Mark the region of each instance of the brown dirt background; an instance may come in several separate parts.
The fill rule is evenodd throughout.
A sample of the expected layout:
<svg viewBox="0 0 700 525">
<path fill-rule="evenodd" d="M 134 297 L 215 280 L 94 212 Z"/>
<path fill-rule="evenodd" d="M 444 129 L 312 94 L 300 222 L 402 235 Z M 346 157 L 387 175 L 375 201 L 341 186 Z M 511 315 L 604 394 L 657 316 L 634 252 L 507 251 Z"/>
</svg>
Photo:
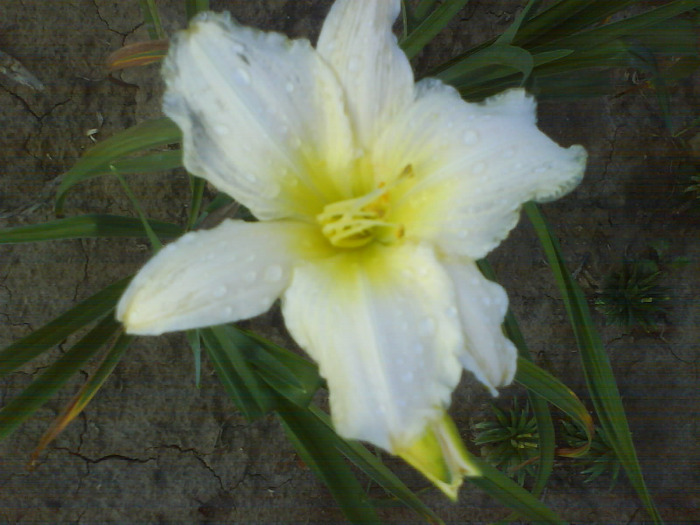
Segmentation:
<svg viewBox="0 0 700 525">
<path fill-rule="evenodd" d="M 34 471 L 24 469 L 38 438 L 88 374 L 89 368 L 0 446 L 0 523 L 331 523 L 344 521 L 326 489 L 299 461 L 274 415 L 248 424 L 229 401 L 205 359 L 201 389 L 195 388 L 193 360 L 182 334 L 137 340 L 95 400 L 43 455 Z M 582 143 L 591 154 L 586 179 L 575 193 L 543 208 L 560 238 L 570 270 L 578 267 L 580 283 L 591 300 L 600 281 L 625 253 L 637 253 L 651 241 L 669 242 L 668 261 L 684 256 L 686 265 L 668 265 L 663 284 L 669 288 L 672 306 L 660 335 L 607 327 L 595 314 L 618 379 L 647 483 L 667 523 L 700 522 L 698 358 L 700 306 L 696 296 L 700 282 L 699 210 L 687 204 L 678 170 L 685 161 L 662 121 L 654 93 L 636 88 L 632 77 L 620 72 L 620 85 L 632 89 L 623 96 L 598 98 L 576 103 L 541 103 L 540 126 L 563 145 Z M 123 44 L 148 39 L 136 0 L 0 0 L 0 49 L 18 58 L 46 84 L 46 90 L 38 93 L 0 76 L 0 217 L 0 227 L 39 223 L 55 217 L 48 201 L 54 182 L 92 143 L 86 131 L 99 127 L 98 140 L 159 113 L 161 87 L 157 65 L 124 72 L 120 77 L 134 88 L 107 81 L 103 65 L 105 57 Z M 138 268 L 149 256 L 144 240 L 77 240 L 0 247 L 0 345 L 4 346 L 44 324 L 70 306 Z M 525 220 L 491 257 L 534 354 L 585 400 L 586 394 L 574 339 L 550 272 L 531 228 Z M 647 517 L 624 476 L 611 492 L 606 478 L 587 485 L 569 460 L 559 460 L 543 500 L 573 523 L 643 523 Z M 242 23 L 315 40 L 331 0 L 211 0 L 213 10 L 230 10 Z M 417 72 L 507 28 L 520 1 L 472 1 L 460 17 L 416 60 Z M 184 172 L 131 176 L 132 187 L 152 217 L 182 222 L 188 189 Z M 430 488 L 424 500 L 449 523 L 480 523 L 504 517 L 508 512 L 467 483 L 455 505 Z M 103 212 L 134 215 L 118 182 L 106 177 L 83 184 L 68 196 L 66 215 Z M 483 418 L 490 400 L 466 375 L 454 398 L 452 411 L 465 438 L 470 436 L 472 423 Z M 678 130 L 699 115 L 700 83 L 696 77 L 673 88 L 673 118 Z M 0 382 L 0 406 L 63 352 L 63 344 L 50 355 L 36 360 Z M 176 0 L 157 1 L 168 33 L 185 25 L 184 3 Z M 274 311 L 250 323 L 269 336 L 286 338 L 279 313 Z M 389 523 L 421 522 L 406 509 L 387 507 L 380 514 Z M 413 489 L 427 484 L 407 467 L 396 463 L 397 470 Z M 499 401 L 506 407 L 519 388 L 504 389 Z"/>
</svg>

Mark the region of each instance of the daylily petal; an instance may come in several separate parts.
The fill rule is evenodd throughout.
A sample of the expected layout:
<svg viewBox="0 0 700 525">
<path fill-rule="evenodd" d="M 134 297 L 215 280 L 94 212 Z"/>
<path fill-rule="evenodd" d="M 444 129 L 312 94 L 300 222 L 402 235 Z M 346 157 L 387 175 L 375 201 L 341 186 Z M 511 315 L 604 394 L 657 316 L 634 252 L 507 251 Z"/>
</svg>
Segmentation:
<svg viewBox="0 0 700 525">
<path fill-rule="evenodd" d="M 143 335 L 157 335 L 165 332 L 209 326 L 251 317 L 267 311 L 289 283 L 292 265 L 302 257 L 310 257 L 315 249 L 321 249 L 325 242 L 319 239 L 316 229 L 302 223 L 280 222 L 256 223 L 228 220 L 213 229 L 189 233 L 164 248 L 144 266 L 128 287 L 117 306 L 117 319 L 123 322 L 128 333 Z"/>
<path fill-rule="evenodd" d="M 355 251 L 296 269 L 292 283 L 283 297 L 283 311 L 287 327 L 294 338 L 319 363 L 321 375 L 328 380 L 332 417 L 336 429 L 343 437 L 364 440 L 392 451 L 395 443 L 408 443 L 420 435 L 428 421 L 434 420 L 449 403 L 451 393 L 463 372 L 457 357 L 463 343 L 450 280 L 429 247 L 405 244 L 390 250 L 381 247 Z"/>
<path fill-rule="evenodd" d="M 451 418 L 447 413 L 443 412 L 440 416 L 427 424 L 422 435 L 409 443 L 396 445 L 396 453 L 424 475 L 454 501 L 456 501 L 459 489 L 465 476 L 477 476 L 481 475 L 480 469 L 472 460 Z"/>
<path fill-rule="evenodd" d="M 460 357 L 461 364 L 486 386 L 495 397 L 497 394 L 496 387 L 508 385 L 513 379 L 517 365 L 517 352 L 515 346 L 503 333 L 501 326 L 508 307 L 508 300 L 505 290 L 498 284 L 485 278 L 474 262 L 466 260 L 450 260 L 442 262 L 452 281 L 457 297 L 457 303 L 464 333 L 465 348 Z"/>
<path fill-rule="evenodd" d="M 188 170 L 203 177 L 248 207 L 258 218 L 267 219 L 297 216 L 313 216 L 321 210 L 324 203 L 341 195 L 333 182 L 347 186 L 343 173 L 355 154 L 354 140 L 341 88 L 334 74 L 306 40 L 289 40 L 278 33 L 267 33 L 238 25 L 227 15 L 205 13 L 194 20 L 189 30 L 181 32 L 173 39 L 164 68 L 167 91 L 164 98 L 164 112 L 181 127 L 184 137 L 184 163 Z"/>
<path fill-rule="evenodd" d="M 586 151 L 580 146 L 561 148 L 536 127 L 535 100 L 520 89 L 514 89 L 488 99 L 483 104 L 470 104 L 462 101 L 454 89 L 436 80 L 420 81 L 416 102 L 410 109 L 397 116 L 380 138 L 374 152 L 375 171 L 396 171 L 401 166 L 411 165 L 416 182 L 397 199 L 394 221 L 405 225 L 406 236 L 436 242 L 445 253 L 466 255 L 474 259 L 482 258 L 505 238 L 518 221 L 521 204 L 529 200 L 545 201 L 559 197 L 574 188 L 582 178 L 585 169 Z"/>
<path fill-rule="evenodd" d="M 318 52 L 329 62 L 339 77 L 347 98 L 351 116 L 363 148 L 369 149 L 378 133 L 391 119 L 409 105 L 413 99 L 413 74 L 408 60 L 398 45 L 391 28 L 400 11 L 400 0 L 337 0 L 332 7 L 324 23 L 317 45 Z"/>
</svg>

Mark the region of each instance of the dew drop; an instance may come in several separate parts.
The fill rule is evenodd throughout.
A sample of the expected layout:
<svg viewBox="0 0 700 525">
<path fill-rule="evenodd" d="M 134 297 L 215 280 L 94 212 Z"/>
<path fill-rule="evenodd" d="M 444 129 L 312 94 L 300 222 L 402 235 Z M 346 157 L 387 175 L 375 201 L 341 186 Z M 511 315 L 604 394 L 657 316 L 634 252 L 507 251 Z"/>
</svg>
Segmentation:
<svg viewBox="0 0 700 525">
<path fill-rule="evenodd" d="M 424 345 L 418 342 L 414 344 L 412 348 L 414 354 L 419 355 L 423 354 L 425 350 Z"/>
<path fill-rule="evenodd" d="M 233 312 L 233 308 L 230 306 L 228 306 L 224 308 L 224 314 L 227 318 L 228 317 L 232 316 Z"/>
<path fill-rule="evenodd" d="M 295 89 L 295 87 L 293 83 L 291 82 L 287 82 L 285 86 L 285 88 L 288 93 L 292 93 Z"/>
<path fill-rule="evenodd" d="M 407 372 L 403 374 L 402 379 L 404 383 L 409 383 L 413 381 L 414 379 L 414 373 L 411 371 L 407 371 Z"/>
<path fill-rule="evenodd" d="M 504 152 L 503 154 L 504 158 L 510 158 L 514 157 L 515 153 L 515 149 L 513 148 L 507 148 Z"/>
<path fill-rule="evenodd" d="M 300 138 L 298 136 L 294 136 L 291 140 L 291 145 L 293 149 L 298 149 L 300 148 L 302 143 Z"/>
<path fill-rule="evenodd" d="M 482 303 L 486 306 L 490 306 L 492 301 L 491 302 L 491 298 L 488 296 L 483 296 L 482 299 Z"/>
<path fill-rule="evenodd" d="M 251 81 L 250 73 L 247 70 L 242 68 L 238 68 L 236 71 L 238 76 L 238 79 L 243 83 L 247 85 L 249 85 Z"/>
<path fill-rule="evenodd" d="M 458 317 L 458 311 L 456 307 L 453 306 L 448 308 L 447 313 L 448 317 L 453 318 L 453 319 Z"/>
<path fill-rule="evenodd" d="M 225 285 L 221 285 L 214 291 L 213 296 L 216 298 L 220 298 L 222 297 L 226 294 L 228 290 L 226 286 Z"/>
<path fill-rule="evenodd" d="M 358 59 L 354 58 L 351 58 L 348 63 L 348 71 L 351 72 L 356 72 L 359 70 L 360 66 Z"/>
<path fill-rule="evenodd" d="M 419 325 L 419 334 L 425 337 L 430 336 L 434 334 L 436 329 L 436 325 L 435 320 L 429 317 L 422 320 Z"/>
<path fill-rule="evenodd" d="M 533 171 L 538 174 L 542 174 L 548 171 L 548 166 L 539 166 Z"/>
<path fill-rule="evenodd" d="M 473 168 L 473 172 L 474 174 L 478 174 L 483 173 L 486 167 L 486 164 L 482 162 L 478 162 L 480 163 L 475 164 Z"/>
<path fill-rule="evenodd" d="M 477 144 L 479 141 L 479 134 L 474 130 L 469 130 L 464 133 L 463 137 L 463 141 L 465 145 L 469 145 L 469 146 Z"/>
<path fill-rule="evenodd" d="M 257 276 L 257 272 L 253 270 L 250 271 L 245 273 L 244 278 L 245 282 L 252 283 L 256 280 Z"/>
<path fill-rule="evenodd" d="M 221 135 L 219 136 L 227 135 L 230 133 L 230 129 L 226 126 L 220 124 L 216 124 L 213 128 L 216 134 Z"/>
<path fill-rule="evenodd" d="M 283 273 L 282 267 L 278 265 L 273 265 L 268 267 L 265 271 L 264 275 L 264 279 L 269 282 L 277 282 L 281 280 Z"/>
<path fill-rule="evenodd" d="M 244 172 L 244 176 L 249 182 L 253 182 L 253 183 L 257 181 L 257 176 L 254 174 L 250 172 Z"/>
<path fill-rule="evenodd" d="M 206 261 L 212 261 L 216 258 L 216 254 L 212 253 L 208 253 L 205 258 Z"/>
</svg>

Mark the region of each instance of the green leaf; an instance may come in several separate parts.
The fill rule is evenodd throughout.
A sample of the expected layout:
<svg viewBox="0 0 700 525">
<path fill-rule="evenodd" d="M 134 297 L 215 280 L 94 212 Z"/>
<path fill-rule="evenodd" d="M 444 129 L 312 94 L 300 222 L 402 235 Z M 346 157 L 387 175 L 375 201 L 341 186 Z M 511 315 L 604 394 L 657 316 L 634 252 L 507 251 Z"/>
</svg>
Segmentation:
<svg viewBox="0 0 700 525">
<path fill-rule="evenodd" d="M 37 378 L 23 391 L 4 406 L 0 412 L 0 440 L 5 438 L 53 396 L 122 326 L 111 316 L 107 316 Z"/>
<path fill-rule="evenodd" d="M 482 489 L 489 495 L 527 519 L 537 522 L 559 524 L 565 523 L 552 511 L 529 492 L 524 489 L 513 480 L 485 461 L 470 454 L 472 462 L 477 465 L 483 476 L 477 477 L 467 477 L 468 481 Z"/>
<path fill-rule="evenodd" d="M 566 268 L 558 242 L 552 233 L 538 207 L 533 203 L 527 203 L 524 208 L 537 233 L 563 298 L 577 342 L 586 381 L 599 420 L 632 484 L 650 516 L 657 523 L 661 523 L 661 519 L 644 481 L 635 450 L 624 409 L 608 357 L 599 335 L 592 320 L 585 296 L 576 282 Z"/>
<path fill-rule="evenodd" d="M 400 45 L 409 59 L 413 58 L 429 42 L 450 22 L 463 7 L 467 4 L 469 0 L 447 0 L 440 5 L 400 42 Z M 420 14 L 424 13 L 421 9 Z"/>
<path fill-rule="evenodd" d="M 210 9 L 209 4 L 209 0 L 185 0 L 186 11 L 187 19 L 189 20 L 199 13 Z"/>
<path fill-rule="evenodd" d="M 139 217 L 143 228 L 149 240 L 154 256 L 162 247 L 162 243 L 151 227 L 145 213 L 125 180 L 112 165 L 111 168 L 112 171 L 119 181 L 124 191 L 131 202 Z"/>
<path fill-rule="evenodd" d="M 274 399 L 270 390 L 258 377 L 249 365 L 244 356 L 244 348 L 247 343 L 235 330 L 225 324 L 200 330 L 208 354 L 223 385 L 229 394 L 232 400 L 249 421 L 261 417 L 274 408 Z"/>
<path fill-rule="evenodd" d="M 63 409 L 52 423 L 49 429 L 45 432 L 31 456 L 30 465 L 34 464 L 38 457 L 48 444 L 55 439 L 66 426 L 78 416 L 89 403 L 106 381 L 120 361 L 134 337 L 122 333 L 112 347 L 103 357 L 97 369 L 88 379 L 74 397 Z"/>
<path fill-rule="evenodd" d="M 8 346 L 0 352 L 0 379 L 29 361 L 60 343 L 71 334 L 113 310 L 116 304 L 132 277 L 132 275 L 107 287 L 56 318 L 47 324 Z"/>
<path fill-rule="evenodd" d="M 168 150 L 147 154 L 132 158 L 128 158 L 114 161 L 102 172 L 94 176 L 110 174 L 111 172 L 110 166 L 113 166 L 122 174 L 146 173 L 158 171 L 166 171 L 183 167 L 182 150 Z"/>
<path fill-rule="evenodd" d="M 112 215 L 102 215 L 92 214 L 56 220 L 34 225 L 22 226 L 0 230 L 0 244 L 8 244 L 81 238 L 106 237 L 142 237 L 146 235 L 141 219 Z M 153 220 L 149 220 L 150 226 L 157 235 L 165 239 L 177 238 L 184 233 L 181 227 L 175 224 Z"/>
<path fill-rule="evenodd" d="M 354 523 L 379 524 L 379 519 L 363 488 L 357 480 L 339 449 L 342 439 L 332 430 L 322 422 L 307 408 L 302 408 L 280 396 L 278 403 L 278 414 L 288 437 L 305 463 L 327 486 L 348 520 Z"/>
<path fill-rule="evenodd" d="M 165 39 L 165 33 L 162 26 L 158 10 L 154 0 L 140 0 L 141 9 L 144 22 L 148 30 L 150 38 L 153 40 Z"/>
<path fill-rule="evenodd" d="M 599 46 L 604 43 L 626 36 L 636 34 L 641 31 L 696 8 L 700 7 L 700 0 L 677 0 L 638 15 L 627 18 L 569 36 L 559 38 L 548 43 L 546 47 L 551 47 L 582 50 Z"/>
<path fill-rule="evenodd" d="M 119 133 L 101 142 L 86 152 L 71 169 L 65 175 L 57 191 L 56 209 L 60 214 L 67 191 L 78 183 L 96 176 L 111 172 L 110 165 L 126 156 L 155 147 L 180 142 L 182 133 L 175 123 L 166 117 L 143 122 Z"/>
<path fill-rule="evenodd" d="M 319 375 L 317 366 L 308 360 L 257 335 L 249 332 L 240 331 L 242 335 L 248 338 L 250 342 L 246 347 L 246 358 L 256 369 L 260 377 L 281 395 L 300 406 L 307 406 L 323 382 Z"/>
<path fill-rule="evenodd" d="M 461 91 L 472 84 L 483 84 L 503 77 L 512 74 L 514 69 L 522 75 L 521 84 L 525 82 L 532 72 L 534 67 L 534 58 L 528 51 L 522 48 L 509 45 L 493 45 L 465 57 L 448 68 L 438 73 L 437 77 L 445 82 L 451 84 Z"/>
<path fill-rule="evenodd" d="M 194 227 L 199 217 L 204 191 L 206 187 L 206 180 L 202 178 L 194 176 L 190 174 L 189 179 L 190 177 L 191 199 L 187 224 L 187 229 L 190 230 Z"/>
<path fill-rule="evenodd" d="M 594 431 L 593 420 L 583 404 L 573 392 L 560 381 L 549 373 L 528 360 L 519 357 L 515 381 L 521 384 L 564 412 L 580 425 L 587 432 L 588 444 L 579 450 L 571 451 L 566 455 L 572 457 L 577 457 L 586 453 L 590 445 Z"/>
<path fill-rule="evenodd" d="M 390 494 L 406 506 L 412 509 L 431 523 L 443 524 L 442 520 L 413 493 L 404 483 L 361 443 L 355 441 L 339 439 L 335 446 L 341 453 Z M 318 407 L 311 405 L 309 410 L 325 425 L 334 432 L 330 417 Z"/>
</svg>

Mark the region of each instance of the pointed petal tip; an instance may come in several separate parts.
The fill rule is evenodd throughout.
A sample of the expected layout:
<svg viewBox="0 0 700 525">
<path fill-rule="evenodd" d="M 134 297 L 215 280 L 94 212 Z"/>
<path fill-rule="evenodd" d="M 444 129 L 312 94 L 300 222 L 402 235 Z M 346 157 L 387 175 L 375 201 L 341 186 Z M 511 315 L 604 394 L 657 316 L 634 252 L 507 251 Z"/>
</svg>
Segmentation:
<svg viewBox="0 0 700 525">
<path fill-rule="evenodd" d="M 442 417 L 427 424 L 424 433 L 406 445 L 402 444 L 396 444 L 394 452 L 420 472 L 447 496 L 453 502 L 457 501 L 459 490 L 463 482 L 464 477 L 477 477 L 481 475 L 481 471 L 471 458 L 451 417 L 443 410 Z"/>
</svg>

